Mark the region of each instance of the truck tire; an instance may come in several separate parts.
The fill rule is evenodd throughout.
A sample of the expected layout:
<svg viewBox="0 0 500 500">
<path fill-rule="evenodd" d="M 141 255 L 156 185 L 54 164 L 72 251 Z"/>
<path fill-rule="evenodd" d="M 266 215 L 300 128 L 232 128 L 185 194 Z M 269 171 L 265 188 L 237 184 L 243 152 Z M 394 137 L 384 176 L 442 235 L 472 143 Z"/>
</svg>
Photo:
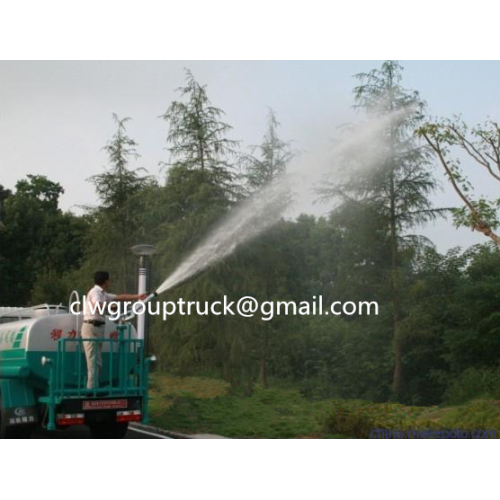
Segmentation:
<svg viewBox="0 0 500 500">
<path fill-rule="evenodd" d="M 2 401 L 1 394 L 0 396 L 0 439 L 30 439 L 34 430 L 32 425 L 28 425 L 10 426 L 7 424 L 7 420 L 3 406 Z"/>
<path fill-rule="evenodd" d="M 90 425 L 90 431 L 93 439 L 123 439 L 128 431 L 128 422 L 123 423 L 102 423 Z"/>
</svg>

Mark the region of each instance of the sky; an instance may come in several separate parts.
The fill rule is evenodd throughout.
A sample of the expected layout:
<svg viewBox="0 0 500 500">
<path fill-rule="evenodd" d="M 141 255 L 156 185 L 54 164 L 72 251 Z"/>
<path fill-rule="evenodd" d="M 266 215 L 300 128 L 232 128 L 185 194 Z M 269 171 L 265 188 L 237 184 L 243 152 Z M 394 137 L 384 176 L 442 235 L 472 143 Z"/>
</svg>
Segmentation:
<svg viewBox="0 0 500 500">
<path fill-rule="evenodd" d="M 241 140 L 240 147 L 244 150 L 260 142 L 265 131 L 268 106 L 274 109 L 281 124 L 280 137 L 286 140 L 293 140 L 293 148 L 301 152 L 292 167 L 306 173 L 317 162 L 328 163 L 332 139 L 341 124 L 362 119 L 352 109 L 356 73 L 365 72 L 380 66 L 379 61 L 195 61 L 41 62 L 0 62 L 0 183 L 10 189 L 28 174 L 45 175 L 65 188 L 60 204 L 63 209 L 79 213 L 82 205 L 96 206 L 98 201 L 89 177 L 102 171 L 107 162 L 103 147 L 116 130 L 111 113 L 133 118 L 127 125 L 128 134 L 137 141 L 140 157 L 132 166 L 145 168 L 162 180 L 166 174 L 159 164 L 170 159 L 166 150 L 167 123 L 158 118 L 178 96 L 176 89 L 184 83 L 184 68 L 189 68 L 199 82 L 207 85 L 208 94 L 213 104 L 225 111 L 225 121 L 233 127 L 229 138 Z M 400 61 L 404 68 L 403 84 L 406 88 L 418 90 L 428 106 L 429 115 L 436 117 L 449 117 L 460 113 L 468 124 L 482 123 L 488 117 L 500 120 L 500 62 L 462 61 Z M 432 239 L 441 252 L 458 245 L 464 247 L 488 240 L 466 228 L 455 229 L 450 220 L 442 220 L 414 230 Z M 463 165 L 477 191 L 488 196 L 498 195 L 486 174 L 469 161 Z M 459 201 L 440 169 L 436 168 L 435 173 L 443 188 L 432 197 L 436 206 L 459 206 Z M 316 195 L 310 192 L 299 197 L 294 207 L 295 213 L 305 212 L 320 215 L 327 213 L 330 206 L 314 203 Z"/>
</svg>

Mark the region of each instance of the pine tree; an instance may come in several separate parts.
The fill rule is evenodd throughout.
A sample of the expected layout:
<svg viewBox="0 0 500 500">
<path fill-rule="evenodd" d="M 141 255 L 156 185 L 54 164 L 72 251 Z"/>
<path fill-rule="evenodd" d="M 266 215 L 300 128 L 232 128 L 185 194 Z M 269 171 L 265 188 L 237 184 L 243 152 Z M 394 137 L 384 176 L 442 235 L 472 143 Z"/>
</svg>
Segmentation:
<svg viewBox="0 0 500 500">
<path fill-rule="evenodd" d="M 130 169 L 130 162 L 138 158 L 137 147 L 137 142 L 127 135 L 125 124 L 131 119 L 127 117 L 120 119 L 114 112 L 112 116 L 117 127 L 116 131 L 111 140 L 105 145 L 103 149 L 107 154 L 110 168 L 103 173 L 92 176 L 90 179 L 94 185 L 103 207 L 109 210 L 126 210 L 129 198 L 133 195 L 145 184 L 148 179 L 139 175 L 139 171 L 146 171 L 142 168 L 136 169 Z"/>
<path fill-rule="evenodd" d="M 220 109 L 212 105 L 207 94 L 206 87 L 197 82 L 190 70 L 186 70 L 186 85 L 178 89 L 184 100 L 173 102 L 165 113 L 161 116 L 169 125 L 169 132 L 167 138 L 169 145 L 168 150 L 171 156 L 171 161 L 170 165 L 174 171 L 179 167 L 185 170 L 202 172 L 202 177 L 206 182 L 223 188 L 228 192 L 232 192 L 235 178 L 234 167 L 230 160 L 235 155 L 238 142 L 227 138 L 227 134 L 231 131 L 232 127 L 220 120 L 225 113 Z"/>
<path fill-rule="evenodd" d="M 330 199 L 338 197 L 346 203 L 358 206 L 375 214 L 378 224 L 385 234 L 386 248 L 389 254 L 388 277 L 392 307 L 392 350 L 394 359 L 392 389 L 395 397 L 399 397 L 402 381 L 404 339 L 400 329 L 403 313 L 401 301 L 403 274 L 403 261 L 406 248 L 424 243 L 423 238 L 408 234 L 408 230 L 438 216 L 443 211 L 432 208 L 429 196 L 437 186 L 430 168 L 430 154 L 428 149 L 416 143 L 413 132 L 422 120 L 425 104 L 416 91 L 405 90 L 401 84 L 403 67 L 396 61 L 387 61 L 378 69 L 356 75 L 360 83 L 354 90 L 356 108 L 364 112 L 372 119 L 379 120 L 384 117 L 388 121 L 382 132 L 382 143 L 369 151 L 371 165 L 356 165 L 357 157 L 349 165 L 351 172 L 341 180 L 334 180 L 320 190 L 322 196 Z"/>
<path fill-rule="evenodd" d="M 167 149 L 170 154 L 166 183 L 163 193 L 167 216 L 159 231 L 161 238 L 158 246 L 159 254 L 156 263 L 162 275 L 168 275 L 186 255 L 228 211 L 242 194 L 235 168 L 238 142 L 227 138 L 232 127 L 223 121 L 224 112 L 211 104 L 206 87 L 198 83 L 190 71 L 186 69 L 186 84 L 178 89 L 181 99 L 173 101 L 161 118 L 168 124 Z M 231 327 L 216 317 L 198 318 L 194 315 L 170 318 L 167 329 L 163 322 L 153 322 L 153 332 L 156 348 L 181 369 L 193 363 L 200 363 L 203 358 L 213 356 L 219 361 L 227 360 L 229 353 L 220 346 L 229 344 L 235 340 Z M 220 276 L 224 263 L 209 270 L 195 280 L 172 292 L 181 294 L 184 299 L 194 298 L 208 300 L 219 300 L 223 280 Z"/>
<path fill-rule="evenodd" d="M 256 190 L 274 180 L 285 173 L 288 165 L 296 155 L 296 152 L 292 150 L 290 142 L 284 141 L 278 137 L 278 129 L 280 125 L 273 110 L 269 109 L 267 120 L 267 130 L 260 145 L 251 147 L 251 154 L 243 157 L 242 162 L 245 169 L 245 174 L 250 190 Z"/>
<path fill-rule="evenodd" d="M 285 174 L 288 166 L 296 154 L 292 149 L 290 142 L 283 141 L 278 135 L 278 129 L 280 125 L 273 110 L 269 109 L 267 120 L 267 128 L 261 144 L 251 147 L 251 154 L 242 157 L 242 165 L 245 171 L 245 176 L 250 193 L 254 192 L 275 181 Z M 253 250 L 246 258 L 245 269 L 252 269 L 252 277 L 251 284 L 246 283 L 247 287 L 251 286 L 255 288 L 255 293 L 259 293 L 263 300 L 270 300 L 278 285 L 275 273 L 265 265 L 276 260 L 276 247 L 265 243 L 260 239 L 250 246 Z M 258 338 L 258 351 L 260 359 L 260 379 L 263 389 L 268 389 L 268 360 L 271 355 L 272 348 L 271 341 L 273 325 L 261 321 L 255 323 L 253 336 Z M 276 200 L 276 204 L 285 207 L 291 200 L 290 194 L 285 191 Z"/>
<path fill-rule="evenodd" d="M 134 200 L 145 186 L 150 186 L 153 182 L 150 176 L 139 174 L 146 171 L 142 168 L 132 169 L 130 165 L 132 161 L 138 158 L 136 141 L 128 136 L 125 125 L 131 118 L 120 119 L 117 115 L 113 114 L 113 119 L 116 124 L 116 131 L 112 138 L 103 148 L 108 157 L 109 167 L 103 173 L 92 176 L 89 180 L 93 183 L 101 203 L 101 207 L 89 211 L 96 220 L 89 235 L 88 241 L 87 262 L 89 266 L 107 266 L 114 274 L 113 282 L 124 291 L 133 284 L 133 258 L 129 248 L 136 243 L 135 236 L 141 225 L 141 215 Z"/>
</svg>

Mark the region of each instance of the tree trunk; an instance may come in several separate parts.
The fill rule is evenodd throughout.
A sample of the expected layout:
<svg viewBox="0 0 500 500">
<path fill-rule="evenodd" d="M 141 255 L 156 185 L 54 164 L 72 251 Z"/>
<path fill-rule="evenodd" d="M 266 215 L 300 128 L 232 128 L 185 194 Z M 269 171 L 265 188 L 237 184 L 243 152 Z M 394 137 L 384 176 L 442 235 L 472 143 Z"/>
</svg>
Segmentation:
<svg viewBox="0 0 500 500">
<path fill-rule="evenodd" d="M 399 303 L 398 262 L 398 234 L 396 204 L 398 194 L 396 189 L 395 168 L 396 170 L 394 145 L 396 141 L 395 132 L 391 127 L 391 145 L 390 160 L 391 164 L 390 183 L 390 231 L 391 263 L 390 282 L 391 290 L 392 314 L 392 325 L 394 364 L 394 368 L 392 384 L 393 394 L 397 401 L 400 393 L 402 378 L 402 344 L 399 332 L 399 323 L 400 319 L 399 312 Z M 391 112 L 393 111 L 392 100 L 391 102 Z"/>
<path fill-rule="evenodd" d="M 401 387 L 402 377 L 402 344 L 399 338 L 396 337 L 393 342 L 394 358 L 394 368 L 392 388 L 395 396 L 399 396 Z"/>
<path fill-rule="evenodd" d="M 229 382 L 231 381 L 230 367 L 228 362 L 227 361 L 223 361 L 222 363 L 223 369 L 223 377 L 224 381 Z"/>
<path fill-rule="evenodd" d="M 260 376 L 261 384 L 263 389 L 268 389 L 267 372 L 266 360 L 263 356 L 263 358 L 261 358 L 260 367 Z"/>
<path fill-rule="evenodd" d="M 393 393 L 396 399 L 399 397 L 402 377 L 402 347 L 401 340 L 399 336 L 399 307 L 397 275 L 397 264 L 398 251 L 396 227 L 394 218 L 392 218 L 391 223 L 391 299 L 393 311 L 392 312 L 392 331 L 393 341 L 394 369 L 392 387 Z"/>
</svg>

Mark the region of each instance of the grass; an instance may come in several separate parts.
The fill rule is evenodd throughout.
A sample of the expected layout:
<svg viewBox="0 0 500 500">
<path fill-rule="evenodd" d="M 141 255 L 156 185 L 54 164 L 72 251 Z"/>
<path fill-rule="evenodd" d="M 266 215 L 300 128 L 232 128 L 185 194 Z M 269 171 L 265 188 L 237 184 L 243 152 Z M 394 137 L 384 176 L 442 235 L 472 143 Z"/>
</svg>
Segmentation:
<svg viewBox="0 0 500 500">
<path fill-rule="evenodd" d="M 152 381 L 150 411 L 152 424 L 166 429 L 189 433 L 203 433 L 216 434 L 234 438 L 336 438 L 344 436 L 324 432 L 321 416 L 329 405 L 328 401 L 307 402 L 297 391 L 289 389 L 273 389 L 263 390 L 257 387 L 251 398 L 228 395 L 229 385 L 221 380 L 197 377 L 178 377 L 162 374 L 155 374 Z"/>
<path fill-rule="evenodd" d="M 216 434 L 233 438 L 334 438 L 351 437 L 368 438 L 372 429 L 424 430 L 457 429 L 467 430 L 484 429 L 495 429 L 500 438 L 500 405 L 498 401 L 488 400 L 478 400 L 454 407 L 409 407 L 397 404 L 381 403 L 372 403 L 364 401 L 327 399 L 317 400 L 307 399 L 292 387 L 286 385 L 266 390 L 256 386 L 252 397 L 242 397 L 229 394 L 229 384 L 216 378 L 200 377 L 181 377 L 157 373 L 152 377 L 150 411 L 152 425 L 179 432 Z"/>
</svg>

